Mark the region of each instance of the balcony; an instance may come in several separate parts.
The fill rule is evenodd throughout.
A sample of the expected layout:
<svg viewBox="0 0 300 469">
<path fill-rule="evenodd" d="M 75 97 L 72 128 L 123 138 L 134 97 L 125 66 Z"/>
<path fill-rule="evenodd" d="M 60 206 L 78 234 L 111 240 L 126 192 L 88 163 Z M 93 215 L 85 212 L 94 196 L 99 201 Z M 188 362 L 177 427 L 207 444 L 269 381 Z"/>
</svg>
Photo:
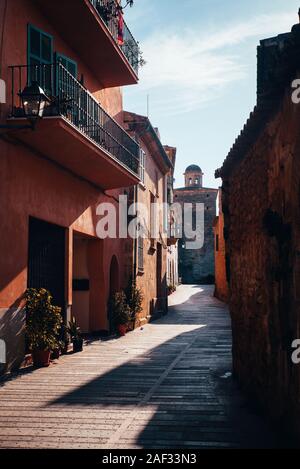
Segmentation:
<svg viewBox="0 0 300 469">
<path fill-rule="evenodd" d="M 60 62 L 52 65 L 28 66 L 10 66 L 12 76 L 11 115 L 9 121 L 18 123 L 25 118 L 19 93 L 27 84 L 36 80 L 50 98 L 50 105 L 45 109 L 43 119 L 39 121 L 34 132 L 26 130 L 13 130 L 14 137 L 44 156 L 56 162 L 73 173 L 105 190 L 131 186 L 139 183 L 139 146 L 113 118 L 109 116 L 94 98 L 65 68 Z"/>
<path fill-rule="evenodd" d="M 139 51 L 139 46 L 125 22 L 123 28 L 123 43 L 119 45 L 118 36 L 118 20 L 115 14 L 111 15 L 109 11 L 117 11 L 117 0 L 78 0 L 74 1 L 66 0 L 55 1 L 51 0 L 35 0 L 44 14 L 55 27 L 58 32 L 72 47 L 86 64 L 95 74 L 104 88 L 129 85 L 138 83 Z"/>
</svg>

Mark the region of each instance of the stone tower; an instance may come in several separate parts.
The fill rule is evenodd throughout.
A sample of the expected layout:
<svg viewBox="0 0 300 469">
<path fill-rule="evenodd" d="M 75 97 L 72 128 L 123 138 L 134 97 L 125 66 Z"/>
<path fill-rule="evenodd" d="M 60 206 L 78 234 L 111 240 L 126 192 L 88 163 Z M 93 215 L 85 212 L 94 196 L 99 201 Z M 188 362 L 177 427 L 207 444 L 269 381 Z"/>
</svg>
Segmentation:
<svg viewBox="0 0 300 469">
<path fill-rule="evenodd" d="M 203 183 L 203 178 L 204 174 L 199 166 L 195 165 L 190 165 L 186 170 L 184 174 L 185 180 L 185 187 L 201 187 L 202 189 Z"/>
<path fill-rule="evenodd" d="M 180 203 L 182 206 L 186 203 L 195 205 L 199 203 L 204 205 L 204 244 L 202 248 L 197 250 L 191 250 L 187 249 L 187 241 L 184 237 L 179 243 L 179 274 L 184 284 L 203 284 L 214 283 L 215 268 L 214 255 L 214 234 L 213 227 L 216 215 L 216 202 L 218 193 L 218 189 L 207 188 L 203 187 L 203 179 L 204 173 L 198 165 L 191 165 L 186 170 L 184 174 L 185 180 L 185 187 L 174 190 L 174 203 Z"/>
</svg>

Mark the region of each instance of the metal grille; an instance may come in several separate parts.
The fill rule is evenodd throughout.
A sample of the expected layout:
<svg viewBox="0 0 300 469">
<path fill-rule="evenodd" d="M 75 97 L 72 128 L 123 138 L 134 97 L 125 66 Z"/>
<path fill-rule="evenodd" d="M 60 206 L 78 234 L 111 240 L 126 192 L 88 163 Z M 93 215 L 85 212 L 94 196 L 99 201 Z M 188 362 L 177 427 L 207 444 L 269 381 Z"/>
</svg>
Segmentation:
<svg viewBox="0 0 300 469">
<path fill-rule="evenodd" d="M 117 15 L 118 7 L 118 3 L 114 0 L 89 0 L 94 7 L 101 19 L 107 27 L 116 43 L 117 43 L 127 59 L 131 66 L 134 70 L 136 74 L 138 74 L 139 64 L 139 46 L 137 42 L 134 38 L 126 23 L 124 22 L 123 33 L 123 37 L 124 41 L 123 45 L 119 45 L 118 40 L 118 19 Z"/>
<path fill-rule="evenodd" d="M 12 109 L 11 113 L 13 117 L 23 117 L 24 113 L 19 95 L 25 85 L 37 81 L 51 99 L 51 103 L 44 112 L 44 116 L 55 116 L 60 115 L 66 118 L 97 145 L 108 152 L 137 175 L 139 175 L 139 163 L 140 151 L 139 146 L 119 124 L 110 116 L 106 112 L 89 92 L 74 77 L 61 63 L 49 64 L 51 65 L 14 66 L 10 67 L 12 72 L 12 90 L 11 103 Z"/>
</svg>

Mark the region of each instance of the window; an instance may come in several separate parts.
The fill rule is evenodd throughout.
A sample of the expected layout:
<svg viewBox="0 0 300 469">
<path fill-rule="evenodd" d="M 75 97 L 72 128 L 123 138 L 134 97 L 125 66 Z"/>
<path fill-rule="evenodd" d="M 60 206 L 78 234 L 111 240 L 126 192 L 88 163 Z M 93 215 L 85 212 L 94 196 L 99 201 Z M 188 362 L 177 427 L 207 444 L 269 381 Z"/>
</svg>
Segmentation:
<svg viewBox="0 0 300 469">
<path fill-rule="evenodd" d="M 197 177 L 195 180 L 195 185 L 199 185 L 199 180 Z"/>
<path fill-rule="evenodd" d="M 68 71 L 73 77 L 77 79 L 77 63 L 68 57 L 64 56 L 63 54 L 57 53 L 56 54 L 56 61 L 61 63 Z"/>
<path fill-rule="evenodd" d="M 163 222 L 164 232 L 167 233 L 168 233 L 168 209 L 166 205 L 168 202 L 168 191 L 167 176 L 165 176 L 163 180 L 164 187 L 164 191 L 163 210 Z"/>
<path fill-rule="evenodd" d="M 140 153 L 140 178 L 142 183 L 145 184 L 145 165 L 146 155 L 145 153 L 141 148 Z"/>
<path fill-rule="evenodd" d="M 155 176 L 156 192 L 156 196 L 159 197 L 159 176 L 158 171 L 155 172 Z"/>
<path fill-rule="evenodd" d="M 193 185 L 193 181 L 191 177 L 189 180 L 189 185 L 192 186 Z"/>
<path fill-rule="evenodd" d="M 151 249 L 155 249 L 155 245 L 156 233 L 157 229 L 156 218 L 158 215 L 156 209 L 157 208 L 155 196 L 151 193 L 150 194 L 150 235 L 151 245 Z"/>
<path fill-rule="evenodd" d="M 144 272 L 144 240 L 142 235 L 140 234 L 138 238 L 138 270 L 140 273 Z M 140 224 L 139 226 L 139 232 L 140 230 Z"/>
<path fill-rule="evenodd" d="M 216 235 L 216 252 L 219 252 L 219 235 Z"/>
<path fill-rule="evenodd" d="M 53 61 L 53 40 L 52 36 L 29 24 L 28 27 L 28 38 L 27 51 L 29 68 L 28 69 L 28 82 L 37 81 L 44 90 L 50 92 L 52 91 L 53 75 L 50 64 L 51 65 Z"/>
</svg>

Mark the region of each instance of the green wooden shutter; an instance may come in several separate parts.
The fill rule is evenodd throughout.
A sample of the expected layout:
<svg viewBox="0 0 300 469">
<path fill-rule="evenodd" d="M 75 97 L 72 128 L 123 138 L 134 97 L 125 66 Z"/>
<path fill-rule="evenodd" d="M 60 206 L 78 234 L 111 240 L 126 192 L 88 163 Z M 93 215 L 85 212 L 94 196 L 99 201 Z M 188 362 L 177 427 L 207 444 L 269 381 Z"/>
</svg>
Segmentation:
<svg viewBox="0 0 300 469">
<path fill-rule="evenodd" d="M 62 63 L 62 64 L 68 71 L 73 77 L 77 79 L 77 63 L 73 60 L 68 57 L 64 56 L 63 54 L 57 53 L 56 54 L 56 61 Z"/>
<path fill-rule="evenodd" d="M 53 84 L 53 73 L 51 65 L 53 61 L 53 37 L 45 32 L 30 24 L 28 24 L 28 41 L 27 45 L 28 65 L 28 81 L 29 85 L 33 81 L 37 81 L 42 88 L 47 92 L 52 92 Z"/>
</svg>

